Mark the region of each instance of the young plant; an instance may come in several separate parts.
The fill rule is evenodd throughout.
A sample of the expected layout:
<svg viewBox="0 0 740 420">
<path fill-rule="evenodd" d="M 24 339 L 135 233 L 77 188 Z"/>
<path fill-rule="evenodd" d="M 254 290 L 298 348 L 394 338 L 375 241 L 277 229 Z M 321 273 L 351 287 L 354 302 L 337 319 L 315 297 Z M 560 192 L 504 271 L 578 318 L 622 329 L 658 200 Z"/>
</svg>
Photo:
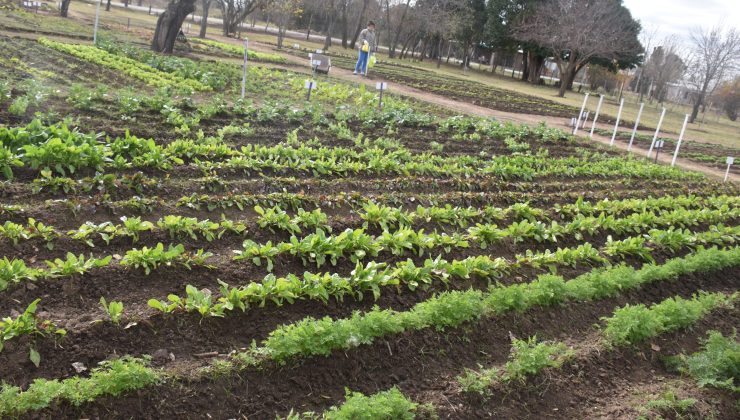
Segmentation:
<svg viewBox="0 0 740 420">
<path fill-rule="evenodd" d="M 144 269 L 146 275 L 150 274 L 152 270 L 156 269 L 163 265 L 170 266 L 175 262 L 181 261 L 185 251 L 183 245 L 179 244 L 175 246 L 170 245 L 165 252 L 163 243 L 158 243 L 155 247 L 151 248 L 145 246 L 140 249 L 133 249 L 128 251 L 121 261 L 121 265 Z"/>
<path fill-rule="evenodd" d="M 103 309 L 108 315 L 110 319 L 114 324 L 119 325 L 123 312 L 123 303 L 119 301 L 111 301 L 109 304 L 104 297 L 100 297 L 100 303 Z"/>
<path fill-rule="evenodd" d="M 96 258 L 91 255 L 86 259 L 83 254 L 76 256 L 72 253 L 68 252 L 65 260 L 60 259 L 58 258 L 53 261 L 45 261 L 49 268 L 48 272 L 52 276 L 64 276 L 81 275 L 86 273 L 92 269 L 107 266 L 113 257 L 107 256 L 101 259 Z"/>
</svg>

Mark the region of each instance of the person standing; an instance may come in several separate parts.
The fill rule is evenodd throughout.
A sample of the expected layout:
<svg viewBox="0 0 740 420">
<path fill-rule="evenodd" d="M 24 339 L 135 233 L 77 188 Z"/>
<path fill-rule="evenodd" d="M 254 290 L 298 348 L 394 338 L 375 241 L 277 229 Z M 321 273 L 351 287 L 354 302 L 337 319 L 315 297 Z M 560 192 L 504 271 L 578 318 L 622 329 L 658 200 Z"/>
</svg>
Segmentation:
<svg viewBox="0 0 740 420">
<path fill-rule="evenodd" d="M 359 56 L 353 74 L 358 74 L 358 71 L 362 76 L 366 75 L 369 55 L 375 49 L 375 23 L 372 21 L 368 21 L 367 28 L 362 30 L 359 36 Z"/>
</svg>

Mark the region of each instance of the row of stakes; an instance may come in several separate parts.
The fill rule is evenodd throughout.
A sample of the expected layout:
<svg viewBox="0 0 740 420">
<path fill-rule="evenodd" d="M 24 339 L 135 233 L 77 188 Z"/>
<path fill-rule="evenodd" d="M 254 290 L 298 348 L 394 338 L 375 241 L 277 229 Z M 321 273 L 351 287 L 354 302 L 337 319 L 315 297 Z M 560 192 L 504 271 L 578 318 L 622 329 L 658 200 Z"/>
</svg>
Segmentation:
<svg viewBox="0 0 740 420">
<path fill-rule="evenodd" d="M 655 150 L 655 156 L 654 161 L 657 162 L 659 151 L 664 147 L 664 141 L 657 139 L 666 113 L 666 108 L 664 107 L 659 118 L 655 132 L 652 139 L 651 144 L 647 152 L 646 157 L 650 157 L 651 153 Z M 589 114 L 585 109 L 590 93 L 586 93 L 579 113 L 578 118 L 571 119 L 571 125 L 574 127 L 573 134 L 577 134 L 579 127 L 584 129 L 588 118 Z M 675 166 L 688 122 L 689 114 L 686 114 L 683 123 L 670 166 Z M 631 151 L 644 107 L 644 102 L 640 104 L 637 116 L 632 131 L 628 145 L 627 152 Z M 622 97 L 620 103 L 614 128 L 609 146 L 613 146 L 616 138 L 625 99 Z M 597 106 L 590 130 L 589 137 L 592 139 L 604 97 L 601 93 Z M 728 156 L 726 160 L 727 167 L 724 179 L 724 183 L 728 180 L 730 169 L 734 162 L 734 157 Z"/>
</svg>

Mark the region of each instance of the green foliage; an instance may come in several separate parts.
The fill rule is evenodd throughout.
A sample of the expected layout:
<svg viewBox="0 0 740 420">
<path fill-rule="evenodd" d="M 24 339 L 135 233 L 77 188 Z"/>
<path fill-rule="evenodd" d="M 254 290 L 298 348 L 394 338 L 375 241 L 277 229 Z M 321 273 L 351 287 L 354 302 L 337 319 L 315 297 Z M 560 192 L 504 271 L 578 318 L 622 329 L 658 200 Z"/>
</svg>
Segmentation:
<svg viewBox="0 0 740 420">
<path fill-rule="evenodd" d="M 689 375 L 695 379 L 702 388 L 707 386 L 728 389 L 734 392 L 740 392 L 740 342 L 735 331 L 729 336 L 725 336 L 716 331 L 709 331 L 707 339 L 703 342 L 701 350 L 690 355 L 681 355 L 668 361 L 673 365 L 677 367 L 680 371 Z"/>
<path fill-rule="evenodd" d="M 116 360 L 102 362 L 100 367 L 92 369 L 90 377 L 73 377 L 61 380 L 54 379 L 50 380 L 38 378 L 25 390 L 9 385 L 4 385 L 0 393 L 0 416 L 17 416 L 32 411 L 43 409 L 56 402 L 66 402 L 76 406 L 92 401 L 103 395 L 118 396 L 125 392 L 145 387 L 159 382 L 160 374 L 146 366 L 146 360 L 124 357 Z"/>
<path fill-rule="evenodd" d="M 465 392 L 472 392 L 487 396 L 490 392 L 490 387 L 497 382 L 524 382 L 528 376 L 536 375 L 545 368 L 558 368 L 575 353 L 562 343 L 537 342 L 536 336 L 523 341 L 512 337 L 512 346 L 509 358 L 503 369 L 492 368 L 488 369 L 482 369 L 478 372 L 468 369 L 457 380 Z"/>
<path fill-rule="evenodd" d="M 645 410 L 656 413 L 661 416 L 673 417 L 680 419 L 689 412 L 689 410 L 695 406 L 698 400 L 691 398 L 682 399 L 673 390 L 668 390 L 657 398 L 649 401 L 645 405 Z"/>
<path fill-rule="evenodd" d="M 46 320 L 40 321 L 36 316 L 37 306 L 41 299 L 37 299 L 30 303 L 22 314 L 15 318 L 6 317 L 0 320 L 0 351 L 1 353 L 6 342 L 22 336 L 45 336 L 51 334 L 62 336 L 66 335 L 66 331 L 57 327 L 50 321 Z M 40 355 L 32 346 L 30 349 L 30 360 L 38 367 L 40 360 Z"/>
<path fill-rule="evenodd" d="M 351 392 L 348 388 L 346 391 L 346 400 L 341 406 L 332 408 L 324 413 L 324 419 L 329 420 L 398 420 L 402 419 L 409 420 L 414 419 L 418 405 L 407 398 L 395 387 L 388 390 L 374 394 L 370 396 L 366 396 L 358 392 Z"/>
<path fill-rule="evenodd" d="M 113 257 L 107 256 L 101 259 L 96 258 L 91 255 L 86 259 L 83 254 L 76 256 L 73 254 L 68 252 L 65 260 L 60 259 L 58 258 L 53 261 L 45 261 L 49 268 L 48 272 L 50 276 L 64 276 L 81 275 L 86 273 L 92 269 L 107 266 Z"/>
<path fill-rule="evenodd" d="M 166 252 L 162 243 L 158 243 L 154 248 L 144 247 L 140 249 L 133 249 L 128 251 L 121 261 L 121 265 L 144 269 L 146 275 L 150 274 L 152 270 L 158 269 L 161 265 L 171 266 L 175 262 L 182 261 L 182 258 L 185 254 L 185 248 L 180 244 L 174 246 L 170 244 Z"/>
<path fill-rule="evenodd" d="M 104 297 L 100 297 L 100 303 L 102 307 L 109 317 L 112 322 L 117 325 L 119 324 L 123 313 L 123 303 L 119 301 L 111 301 L 109 304 Z"/>
<path fill-rule="evenodd" d="M 603 318 L 606 324 L 603 333 L 609 343 L 617 345 L 634 344 L 659 334 L 688 326 L 700 319 L 708 312 L 718 307 L 730 305 L 734 298 L 721 293 L 701 293 L 690 299 L 684 299 L 680 297 L 670 298 L 648 308 L 642 304 L 625 306 L 616 310 L 610 318 Z"/>
<path fill-rule="evenodd" d="M 5 290 L 11 284 L 20 283 L 21 281 L 36 280 L 42 273 L 38 270 L 27 266 L 23 260 L 15 259 L 10 260 L 6 257 L 3 257 L 0 261 L 0 291 Z"/>
</svg>

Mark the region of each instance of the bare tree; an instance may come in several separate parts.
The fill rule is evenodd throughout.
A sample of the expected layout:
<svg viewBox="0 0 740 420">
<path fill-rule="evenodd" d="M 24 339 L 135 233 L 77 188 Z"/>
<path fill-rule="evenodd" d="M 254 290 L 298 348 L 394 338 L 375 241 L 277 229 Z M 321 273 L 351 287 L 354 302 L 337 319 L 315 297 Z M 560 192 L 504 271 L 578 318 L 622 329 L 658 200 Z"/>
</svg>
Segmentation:
<svg viewBox="0 0 740 420">
<path fill-rule="evenodd" d="M 545 0 L 535 6 L 527 19 L 518 23 L 513 32 L 515 38 L 523 42 L 530 42 L 551 50 L 555 61 L 560 71 L 560 87 L 558 95 L 563 97 L 568 86 L 577 72 L 591 59 L 598 58 L 609 60 L 616 60 L 623 56 L 638 52 L 642 49 L 637 38 L 639 31 L 639 23 L 633 20 L 628 10 L 617 0 Z"/>
<path fill-rule="evenodd" d="M 176 39 L 181 29 L 182 24 L 189 14 L 195 12 L 195 4 L 196 0 L 171 0 L 164 12 L 158 18 L 151 46 L 152 50 L 165 53 L 172 53 L 175 45 Z"/>
<path fill-rule="evenodd" d="M 300 0 L 274 0 L 269 3 L 268 10 L 273 18 L 278 28 L 277 41 L 277 48 L 282 48 L 283 42 L 288 25 L 291 20 L 300 10 L 301 4 Z"/>
<path fill-rule="evenodd" d="M 228 36 L 237 32 L 237 29 L 247 16 L 258 8 L 265 6 L 268 0 L 219 0 L 218 4 L 222 12 L 223 24 L 223 35 Z"/>
<path fill-rule="evenodd" d="M 656 99 L 659 103 L 664 101 L 668 84 L 680 80 L 686 70 L 686 66 L 682 58 L 677 41 L 674 37 L 669 37 L 659 46 L 654 49 L 649 59 L 642 68 L 645 79 L 645 84 L 649 84 L 654 88 L 649 93 L 650 97 Z M 641 96 L 643 91 L 641 90 Z"/>
<path fill-rule="evenodd" d="M 700 107 L 703 105 L 708 92 L 722 82 L 723 77 L 735 70 L 740 62 L 740 31 L 732 27 L 725 32 L 719 24 L 708 30 L 698 28 L 691 33 L 692 53 L 690 61 L 688 82 L 695 90 L 693 107 L 689 122 L 693 123 L 698 115 Z"/>
</svg>

